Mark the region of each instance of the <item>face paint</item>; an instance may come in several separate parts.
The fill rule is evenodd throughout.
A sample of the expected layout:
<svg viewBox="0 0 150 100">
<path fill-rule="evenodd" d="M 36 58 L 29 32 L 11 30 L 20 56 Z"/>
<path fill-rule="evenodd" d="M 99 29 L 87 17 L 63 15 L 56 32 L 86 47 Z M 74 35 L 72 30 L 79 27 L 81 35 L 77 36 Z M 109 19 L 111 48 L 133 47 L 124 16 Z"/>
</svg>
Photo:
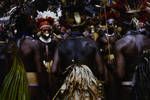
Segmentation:
<svg viewBox="0 0 150 100">
<path fill-rule="evenodd" d="M 52 27 L 42 27 L 41 30 L 41 34 L 42 38 L 46 40 L 50 38 L 51 38 L 52 32 Z"/>
<path fill-rule="evenodd" d="M 42 35 L 43 35 L 47 37 L 49 37 L 52 31 L 52 28 L 50 27 L 44 27 L 41 29 Z"/>
</svg>

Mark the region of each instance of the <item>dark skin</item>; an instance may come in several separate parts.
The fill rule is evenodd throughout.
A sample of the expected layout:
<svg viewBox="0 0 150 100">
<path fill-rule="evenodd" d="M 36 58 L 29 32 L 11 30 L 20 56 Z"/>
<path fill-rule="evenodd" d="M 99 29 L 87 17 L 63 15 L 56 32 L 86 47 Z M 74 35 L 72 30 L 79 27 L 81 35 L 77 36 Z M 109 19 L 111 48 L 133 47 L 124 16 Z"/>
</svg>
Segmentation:
<svg viewBox="0 0 150 100">
<path fill-rule="evenodd" d="M 117 40 L 117 35 L 116 33 L 112 34 L 108 34 L 108 36 L 106 33 L 102 33 L 104 34 L 100 37 L 99 36 L 98 44 L 103 58 L 103 61 L 106 67 L 104 68 L 106 68 L 105 71 L 105 90 L 106 100 L 113 100 L 111 99 L 117 100 L 117 96 L 118 98 L 116 91 L 116 81 L 114 77 L 115 76 L 114 74 L 114 70 L 116 66 L 114 65 L 116 64 L 115 59 L 114 45 Z M 114 58 L 113 59 L 109 58 L 111 56 L 109 55 L 114 55 Z"/>
<path fill-rule="evenodd" d="M 146 49 L 150 49 L 150 39 L 147 35 L 141 34 L 140 33 L 138 34 L 127 35 L 122 38 L 116 42 L 115 47 L 116 45 L 116 60 L 117 62 L 116 75 L 118 79 L 118 81 L 119 85 L 122 81 L 131 81 L 133 77 L 134 72 L 136 67 L 136 65 L 140 63 L 141 55 L 142 55 L 142 51 Z M 132 92 L 130 88 L 130 91 L 126 86 L 126 88 L 122 86 L 118 85 L 120 86 L 120 91 L 122 91 L 123 95 L 119 95 L 121 96 L 121 100 L 126 100 L 131 99 L 132 95 L 131 96 Z M 124 94 L 125 93 L 127 94 Z"/>
<path fill-rule="evenodd" d="M 20 45 L 20 54 L 24 64 L 25 68 L 27 72 L 35 72 L 37 74 L 38 82 L 39 86 L 36 88 L 32 88 L 32 86 L 30 90 L 31 94 L 31 100 L 40 100 L 46 98 L 46 91 L 48 84 L 47 74 L 44 67 L 42 66 L 40 54 L 38 41 L 33 39 L 34 38 L 29 37 L 29 38 L 22 39 Z"/>
<path fill-rule="evenodd" d="M 27 68 L 26 70 L 30 72 L 31 70 L 31 72 L 34 71 L 41 72 L 40 56 L 39 49 L 38 50 L 38 45 L 37 41 L 34 40 L 33 42 L 32 39 L 24 39 L 24 41 L 23 39 L 20 47 L 22 58 L 24 63 Z M 31 59 L 32 59 L 34 63 L 31 63 Z"/>
<path fill-rule="evenodd" d="M 115 43 L 118 39 L 118 33 L 117 35 L 113 29 L 109 29 L 111 30 L 107 31 L 111 33 L 107 33 L 104 31 L 102 31 L 101 35 L 102 34 L 99 38 L 97 42 L 98 45 L 100 49 L 103 49 L 102 53 L 105 64 L 106 62 L 106 66 L 108 64 L 113 64 L 115 62 L 113 58 L 113 60 L 107 58 L 107 59 L 104 59 L 105 58 L 106 58 L 105 56 L 110 54 L 114 54 L 114 50 L 112 49 L 114 49 L 114 45 Z"/>
<path fill-rule="evenodd" d="M 94 41 L 90 40 L 91 39 L 81 38 L 71 38 L 73 39 L 68 39 L 62 42 L 59 46 L 55 53 L 54 60 L 54 62 L 52 66 L 52 73 L 56 73 L 57 72 L 59 67 L 60 67 L 59 64 L 62 64 L 63 65 L 61 69 L 63 70 L 69 66 L 69 65 L 73 64 L 72 60 L 75 60 L 75 63 L 77 59 L 79 60 L 78 63 L 88 65 L 90 67 L 95 61 L 99 72 L 100 73 L 102 74 L 103 70 L 102 62 L 101 61 L 101 57 L 99 55 L 95 44 Z M 63 49 L 63 50 L 60 49 L 64 48 Z"/>
<path fill-rule="evenodd" d="M 117 50 L 116 54 L 117 58 L 116 56 L 117 62 L 117 67 L 116 71 L 119 78 L 122 79 L 125 77 L 125 68 L 128 66 L 126 65 L 127 63 L 130 64 L 136 63 L 138 55 L 141 54 L 142 50 L 147 49 L 149 49 L 150 47 L 150 38 L 145 35 L 139 34 L 136 35 L 128 35 L 121 39 L 116 42 L 116 50 Z M 127 62 L 126 59 L 126 58 L 128 58 Z"/>
<path fill-rule="evenodd" d="M 61 81 L 64 75 L 65 76 L 63 73 L 65 72 L 66 68 L 74 63 L 81 64 L 89 66 L 89 67 L 93 72 L 99 79 L 102 78 L 103 73 L 104 71 L 104 67 L 102 63 L 100 55 L 98 53 L 97 48 L 95 42 L 89 39 L 82 37 L 76 37 L 72 38 L 69 38 L 61 42 L 56 51 L 54 57 L 54 61 L 52 67 L 52 74 L 53 80 L 54 80 L 58 81 L 55 79 L 60 76 Z M 59 86 L 54 89 L 54 90 L 58 90 L 56 88 L 60 87 Z M 55 83 L 51 83 L 53 84 Z"/>
</svg>

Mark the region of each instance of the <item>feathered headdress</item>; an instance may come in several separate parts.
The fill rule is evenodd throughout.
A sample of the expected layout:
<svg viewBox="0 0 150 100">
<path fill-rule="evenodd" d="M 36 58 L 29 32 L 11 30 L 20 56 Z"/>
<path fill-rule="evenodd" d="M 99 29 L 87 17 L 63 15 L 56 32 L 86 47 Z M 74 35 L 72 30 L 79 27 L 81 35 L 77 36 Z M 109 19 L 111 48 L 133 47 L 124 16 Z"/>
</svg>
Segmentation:
<svg viewBox="0 0 150 100">
<path fill-rule="evenodd" d="M 145 3 L 147 0 L 125 0 L 125 4 L 126 12 L 129 13 L 136 13 L 142 11 L 143 7 L 144 9 Z"/>
<path fill-rule="evenodd" d="M 53 23 L 59 19 L 60 18 L 56 15 L 57 14 L 51 11 L 45 11 L 43 12 L 37 11 L 38 14 L 36 18 L 37 23 L 40 28 L 45 27 L 43 26 L 47 26 L 50 27 L 48 26 L 55 24 Z"/>
</svg>

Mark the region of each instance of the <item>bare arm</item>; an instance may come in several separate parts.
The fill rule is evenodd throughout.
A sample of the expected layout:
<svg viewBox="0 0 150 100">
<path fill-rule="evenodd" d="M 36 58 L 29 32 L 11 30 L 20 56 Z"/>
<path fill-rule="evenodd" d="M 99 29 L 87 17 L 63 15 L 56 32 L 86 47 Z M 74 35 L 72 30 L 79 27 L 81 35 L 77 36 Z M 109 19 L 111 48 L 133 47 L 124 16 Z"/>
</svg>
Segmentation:
<svg viewBox="0 0 150 100">
<path fill-rule="evenodd" d="M 119 40 L 115 43 L 115 47 L 116 61 L 116 67 L 115 71 L 117 76 L 119 79 L 123 79 L 123 78 L 125 74 L 125 59 L 124 52 L 127 52 L 127 50 L 125 50 L 127 46 L 128 48 L 130 44 L 131 45 L 133 38 L 132 36 L 128 35 L 124 37 Z"/>
<path fill-rule="evenodd" d="M 34 62 L 36 66 L 37 70 L 38 73 L 42 72 L 42 68 L 40 58 L 40 53 L 38 48 L 36 47 L 34 47 Z"/>
<path fill-rule="evenodd" d="M 57 72 L 59 61 L 58 49 L 57 49 L 54 55 L 54 63 L 53 61 L 51 72 L 52 70 L 52 74 L 55 74 Z"/>
<path fill-rule="evenodd" d="M 95 60 L 96 58 L 96 63 L 98 66 L 98 68 L 99 76 L 97 77 L 102 78 L 103 78 L 104 73 L 104 69 L 105 69 L 103 64 L 102 61 L 101 57 L 98 53 L 97 51 L 95 58 L 96 56 Z"/>
<path fill-rule="evenodd" d="M 122 79 L 124 77 L 125 73 L 125 60 L 122 52 L 120 51 L 122 50 L 116 50 L 116 63 L 117 61 L 116 73 L 119 79 Z"/>
</svg>

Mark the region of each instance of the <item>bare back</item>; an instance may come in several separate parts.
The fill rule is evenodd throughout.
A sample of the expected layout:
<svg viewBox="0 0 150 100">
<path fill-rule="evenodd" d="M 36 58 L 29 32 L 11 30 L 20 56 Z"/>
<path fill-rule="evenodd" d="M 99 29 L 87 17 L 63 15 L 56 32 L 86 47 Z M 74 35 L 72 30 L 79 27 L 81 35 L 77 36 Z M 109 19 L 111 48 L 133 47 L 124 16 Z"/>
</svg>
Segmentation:
<svg viewBox="0 0 150 100">
<path fill-rule="evenodd" d="M 75 63 L 76 63 L 89 66 L 92 70 L 92 68 L 96 68 L 95 64 L 96 66 L 97 64 L 98 70 L 100 73 L 102 69 L 100 68 L 104 67 L 102 65 L 101 59 L 98 53 L 97 47 L 94 41 L 87 38 L 79 37 L 75 38 L 71 38 L 67 39 L 60 43 L 60 44 L 57 50 L 56 51 L 54 59 L 54 63 L 52 67 L 52 71 L 53 71 L 57 72 L 58 68 L 57 64 L 58 66 L 58 63 L 60 67 L 62 72 L 69 66 Z"/>
<path fill-rule="evenodd" d="M 121 76 L 122 76 L 121 73 L 123 74 L 124 73 L 128 73 L 123 71 L 123 70 L 127 69 L 129 73 L 132 72 L 134 72 L 135 68 L 136 65 L 140 62 L 141 58 L 141 57 L 143 50 L 148 49 L 150 49 L 150 38 L 145 35 L 141 34 L 136 34 L 134 35 L 130 34 L 132 35 L 127 35 L 116 42 L 116 46 L 117 62 L 118 69 L 117 69 Z M 130 78 L 132 77 L 130 76 L 129 76 Z"/>
</svg>

